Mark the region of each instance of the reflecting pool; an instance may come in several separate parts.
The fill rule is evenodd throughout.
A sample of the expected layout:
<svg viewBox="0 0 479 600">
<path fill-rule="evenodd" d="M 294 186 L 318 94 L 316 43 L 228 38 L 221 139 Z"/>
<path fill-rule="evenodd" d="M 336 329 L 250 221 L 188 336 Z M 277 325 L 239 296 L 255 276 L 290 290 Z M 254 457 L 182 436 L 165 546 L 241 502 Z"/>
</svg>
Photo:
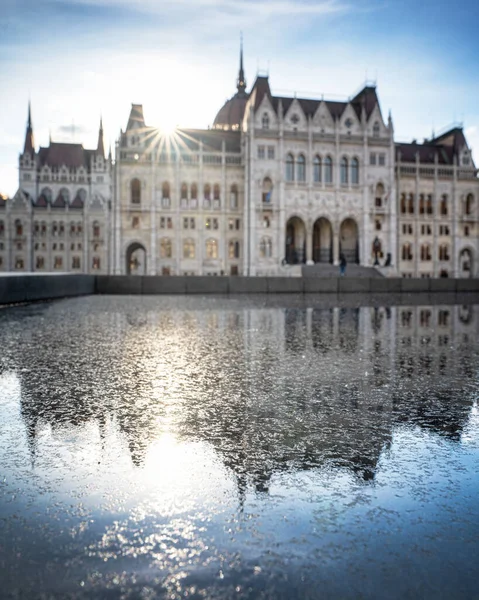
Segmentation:
<svg viewBox="0 0 479 600">
<path fill-rule="evenodd" d="M 95 296 L 0 310 L 0 594 L 1 598 L 468 598 L 477 597 L 479 542 L 479 305 L 465 303 L 366 306 L 329 306 L 323 300 L 281 298 L 111 297 Z"/>
</svg>

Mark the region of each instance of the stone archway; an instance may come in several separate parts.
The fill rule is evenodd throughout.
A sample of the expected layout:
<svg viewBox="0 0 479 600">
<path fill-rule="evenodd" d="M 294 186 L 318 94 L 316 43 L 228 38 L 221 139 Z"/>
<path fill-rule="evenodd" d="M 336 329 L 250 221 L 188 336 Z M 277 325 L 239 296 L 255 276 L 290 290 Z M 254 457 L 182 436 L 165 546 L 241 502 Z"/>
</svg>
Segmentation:
<svg viewBox="0 0 479 600">
<path fill-rule="evenodd" d="M 315 221 L 313 229 L 313 256 L 312 258 L 314 263 L 333 263 L 333 232 L 331 223 L 327 218 L 321 217 Z"/>
<path fill-rule="evenodd" d="M 359 264 L 360 260 L 359 253 L 359 236 L 357 222 L 351 218 L 346 218 L 341 224 L 340 228 L 339 251 L 345 256 L 347 263 L 352 263 Z"/>
<path fill-rule="evenodd" d="M 286 226 L 285 260 L 287 264 L 304 264 L 306 261 L 306 228 L 302 219 L 298 217 L 292 217 L 287 221 Z"/>
<path fill-rule="evenodd" d="M 129 275 L 146 275 L 147 270 L 147 255 L 145 247 L 141 243 L 135 242 L 129 245 L 126 251 L 126 273 Z"/>
<path fill-rule="evenodd" d="M 473 253 L 470 248 L 465 248 L 460 251 L 459 258 L 459 278 L 470 278 L 474 277 L 474 268 Z"/>
</svg>

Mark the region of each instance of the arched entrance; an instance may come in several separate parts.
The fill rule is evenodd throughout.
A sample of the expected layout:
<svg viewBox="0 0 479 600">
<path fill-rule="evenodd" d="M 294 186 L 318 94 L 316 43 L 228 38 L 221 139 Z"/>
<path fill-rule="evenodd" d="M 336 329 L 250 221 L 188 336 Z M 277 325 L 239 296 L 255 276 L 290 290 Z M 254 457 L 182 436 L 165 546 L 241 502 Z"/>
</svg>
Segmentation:
<svg viewBox="0 0 479 600">
<path fill-rule="evenodd" d="M 141 243 L 134 242 L 128 246 L 126 253 L 126 273 L 129 275 L 146 275 L 147 261 L 147 256 L 145 247 Z"/>
<path fill-rule="evenodd" d="M 357 223 L 352 218 L 347 218 L 341 223 L 340 230 L 340 243 L 339 247 L 340 253 L 344 254 L 347 262 L 352 263 L 359 264 L 359 240 Z"/>
<path fill-rule="evenodd" d="M 333 237 L 332 226 L 329 220 L 323 217 L 316 220 L 313 230 L 313 259 L 314 263 L 333 263 Z"/>
<path fill-rule="evenodd" d="M 291 217 L 286 224 L 286 236 L 285 259 L 288 264 L 303 264 L 306 260 L 306 230 L 304 222 L 298 217 Z"/>
<path fill-rule="evenodd" d="M 474 276 L 473 261 L 473 254 L 470 248 L 464 248 L 459 255 L 459 278 L 471 278 Z"/>
</svg>

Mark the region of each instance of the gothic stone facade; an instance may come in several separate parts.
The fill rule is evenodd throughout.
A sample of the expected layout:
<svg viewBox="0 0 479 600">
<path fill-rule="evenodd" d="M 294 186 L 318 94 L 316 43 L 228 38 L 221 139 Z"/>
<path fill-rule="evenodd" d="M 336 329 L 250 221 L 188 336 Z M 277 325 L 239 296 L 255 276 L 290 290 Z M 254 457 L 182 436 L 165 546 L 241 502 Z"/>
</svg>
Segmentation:
<svg viewBox="0 0 479 600">
<path fill-rule="evenodd" d="M 268 77 L 259 76 L 248 94 L 241 61 L 236 93 L 219 111 L 210 130 L 179 129 L 169 136 L 145 123 L 142 105 L 133 104 L 128 122 L 117 143 L 115 167 L 104 155 L 101 127 L 97 150 L 86 150 L 79 144 L 54 144 L 35 152 L 30 116 L 20 167 L 20 189 L 12 200 L 0 201 L 0 270 L 56 270 L 161 275 L 300 275 L 302 264 L 319 264 L 318 273 L 326 273 L 329 265 L 337 265 L 342 254 L 348 262 L 367 266 L 391 264 L 387 272 L 405 277 L 479 277 L 479 179 L 462 128 L 457 127 L 420 144 L 395 143 L 392 117 L 383 118 L 375 86 L 367 85 L 346 103 L 272 95 Z"/>
<path fill-rule="evenodd" d="M 84 149 L 82 145 L 50 142 L 49 146 L 35 151 L 30 109 L 24 148 L 19 158 L 19 188 L 12 199 L 0 199 L 0 271 L 72 272 L 81 273 L 109 273 L 109 251 L 110 229 L 109 206 L 111 202 L 111 158 L 104 158 L 103 131 L 100 124 L 98 147 L 94 150 Z"/>
</svg>

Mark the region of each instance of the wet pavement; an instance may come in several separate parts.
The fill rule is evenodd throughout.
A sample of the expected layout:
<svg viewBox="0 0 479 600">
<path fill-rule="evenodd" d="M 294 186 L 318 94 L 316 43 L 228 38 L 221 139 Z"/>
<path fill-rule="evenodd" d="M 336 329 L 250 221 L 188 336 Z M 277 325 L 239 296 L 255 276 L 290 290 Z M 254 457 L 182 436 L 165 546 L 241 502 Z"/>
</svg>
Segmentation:
<svg viewBox="0 0 479 600">
<path fill-rule="evenodd" d="M 371 305 L 359 296 L 339 308 L 324 298 L 260 297 L 229 298 L 97 296 L 0 309 L 0 598 L 478 598 L 479 514 L 479 308 L 471 299 L 401 300 L 401 306 Z"/>
</svg>

